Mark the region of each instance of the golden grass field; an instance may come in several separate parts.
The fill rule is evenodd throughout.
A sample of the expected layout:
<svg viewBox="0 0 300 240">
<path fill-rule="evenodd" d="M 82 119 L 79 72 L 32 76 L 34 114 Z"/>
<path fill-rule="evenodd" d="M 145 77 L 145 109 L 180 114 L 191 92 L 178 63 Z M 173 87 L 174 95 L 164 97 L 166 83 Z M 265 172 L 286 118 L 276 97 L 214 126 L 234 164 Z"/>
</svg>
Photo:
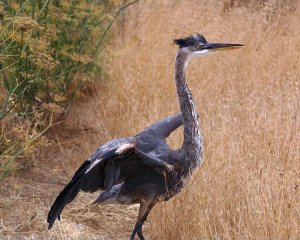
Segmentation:
<svg viewBox="0 0 300 240">
<path fill-rule="evenodd" d="M 179 111 L 173 77 L 176 46 L 172 44 L 172 39 L 186 36 L 197 31 L 202 32 L 209 41 L 241 43 L 245 45 L 243 49 L 225 52 L 192 61 L 188 69 L 188 83 L 196 101 L 204 142 L 204 161 L 200 169 L 194 174 L 185 190 L 168 202 L 156 205 L 145 225 L 146 239 L 300 239 L 300 40 L 300 1 L 265 1 L 259 6 L 257 1 L 178 1 L 165 1 L 142 1 L 132 7 L 119 24 L 114 26 L 114 39 L 105 50 L 107 79 L 101 79 L 101 86 L 88 100 L 77 101 L 64 123 L 54 127 L 49 135 L 53 144 L 37 156 L 33 157 L 27 168 L 20 170 L 1 185 L 0 194 L 0 239 L 128 239 L 136 216 L 137 207 L 115 206 L 95 207 L 89 206 L 98 194 L 81 194 L 75 202 L 66 207 L 62 215 L 63 222 L 57 223 L 49 232 L 45 221 L 50 206 L 59 192 L 82 162 L 101 144 L 112 138 L 133 135 L 152 122 Z M 175 147 L 181 146 L 182 138 L 182 128 L 170 137 L 170 144 Z"/>
</svg>

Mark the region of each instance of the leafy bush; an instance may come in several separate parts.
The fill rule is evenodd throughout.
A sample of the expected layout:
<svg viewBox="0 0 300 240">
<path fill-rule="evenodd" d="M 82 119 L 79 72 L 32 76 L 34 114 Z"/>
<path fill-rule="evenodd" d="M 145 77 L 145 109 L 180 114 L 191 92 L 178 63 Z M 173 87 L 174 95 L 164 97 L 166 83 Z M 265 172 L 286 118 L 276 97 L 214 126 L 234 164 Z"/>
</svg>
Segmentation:
<svg viewBox="0 0 300 240">
<path fill-rule="evenodd" d="M 0 115 L 1 124 L 0 149 L 1 158 L 0 165 L 2 171 L 7 171 L 7 163 L 12 161 L 19 153 L 24 152 L 24 140 L 13 141 L 20 129 L 24 129 L 24 123 L 27 127 L 25 131 L 27 135 L 32 135 L 34 131 L 36 140 L 51 125 L 49 112 L 61 114 L 65 111 L 66 107 L 84 85 L 93 83 L 93 74 L 101 72 L 100 65 L 93 60 L 100 50 L 108 31 L 118 14 L 128 6 L 137 1 L 129 2 L 112 0 L 96 1 L 89 0 L 83 1 L 34 0 L 20 1 L 5 1 L 0 3 L 0 97 L 1 104 Z"/>
</svg>

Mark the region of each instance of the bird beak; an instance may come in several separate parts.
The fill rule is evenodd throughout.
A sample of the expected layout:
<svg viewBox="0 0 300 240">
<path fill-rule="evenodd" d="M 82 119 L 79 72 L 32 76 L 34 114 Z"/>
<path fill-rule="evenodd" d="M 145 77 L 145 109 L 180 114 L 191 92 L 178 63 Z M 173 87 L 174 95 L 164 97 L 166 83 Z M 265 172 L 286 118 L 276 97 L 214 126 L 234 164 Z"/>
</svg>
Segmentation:
<svg viewBox="0 0 300 240">
<path fill-rule="evenodd" d="M 221 43 L 208 43 L 206 49 L 207 49 L 212 52 L 217 51 L 221 51 L 237 49 L 242 47 L 245 46 L 241 44 L 237 44 Z"/>
</svg>

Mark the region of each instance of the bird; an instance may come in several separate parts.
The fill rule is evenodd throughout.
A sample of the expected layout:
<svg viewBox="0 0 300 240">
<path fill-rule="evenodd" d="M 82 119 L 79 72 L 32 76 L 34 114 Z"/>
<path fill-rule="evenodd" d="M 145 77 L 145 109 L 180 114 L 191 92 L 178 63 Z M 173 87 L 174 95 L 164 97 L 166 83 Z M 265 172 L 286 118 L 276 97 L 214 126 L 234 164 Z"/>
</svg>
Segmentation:
<svg viewBox="0 0 300 240">
<path fill-rule="evenodd" d="M 175 63 L 175 80 L 180 112 L 165 119 L 154 123 L 132 137 L 119 138 L 110 141 L 98 148 L 93 155 L 80 166 L 70 181 L 58 195 L 49 212 L 47 220 L 49 230 L 53 225 L 56 219 L 60 220 L 60 216 L 65 206 L 74 200 L 79 191 L 89 192 L 102 191 L 94 203 L 99 204 L 140 204 L 136 222 L 129 239 L 133 240 L 137 234 L 140 240 L 144 239 L 142 228 L 151 210 L 157 203 L 168 200 L 180 192 L 187 183 L 191 175 L 201 165 L 203 154 L 203 142 L 194 101 L 186 80 L 186 70 L 190 60 L 219 51 L 239 48 L 245 45 L 232 43 L 209 43 L 202 34 L 196 33 L 183 38 L 174 39 L 174 43 L 178 46 Z M 166 142 L 166 137 L 183 124 L 183 143 L 179 149 L 171 149 Z"/>
</svg>

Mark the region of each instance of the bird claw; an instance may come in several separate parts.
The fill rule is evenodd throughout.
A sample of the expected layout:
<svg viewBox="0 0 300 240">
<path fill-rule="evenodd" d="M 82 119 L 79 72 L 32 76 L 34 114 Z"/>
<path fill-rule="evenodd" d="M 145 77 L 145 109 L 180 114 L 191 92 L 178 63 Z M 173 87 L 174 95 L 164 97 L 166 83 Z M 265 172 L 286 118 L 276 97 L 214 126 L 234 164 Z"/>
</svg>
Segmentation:
<svg viewBox="0 0 300 240">
<path fill-rule="evenodd" d="M 140 239 L 140 240 L 144 240 L 145 239 L 142 232 L 142 228 L 143 224 L 141 223 L 139 223 L 137 230 L 137 234 Z"/>
<path fill-rule="evenodd" d="M 137 224 L 136 233 L 138 236 L 140 240 L 145 240 L 144 235 L 143 237 L 142 229 L 143 223 L 141 222 Z M 134 240 L 135 234 L 131 236 L 130 240 Z"/>
</svg>

